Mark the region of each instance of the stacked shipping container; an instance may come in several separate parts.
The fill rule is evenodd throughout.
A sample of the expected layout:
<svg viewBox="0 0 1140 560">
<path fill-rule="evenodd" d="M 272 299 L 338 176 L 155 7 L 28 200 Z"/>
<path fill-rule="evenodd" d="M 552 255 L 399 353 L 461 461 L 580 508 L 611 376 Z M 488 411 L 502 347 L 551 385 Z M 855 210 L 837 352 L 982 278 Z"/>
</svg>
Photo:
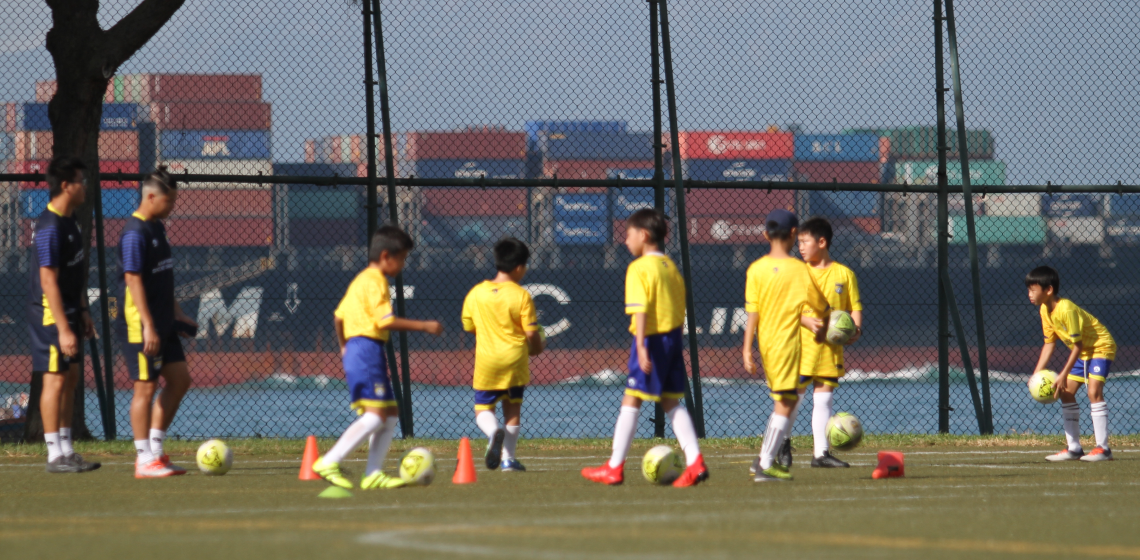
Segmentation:
<svg viewBox="0 0 1140 560">
<path fill-rule="evenodd" d="M 833 135 L 797 135 L 794 140 L 794 162 L 793 175 L 798 182 L 880 183 L 883 165 L 888 156 L 889 141 L 874 134 L 858 133 Z M 807 215 L 822 215 L 830 217 L 834 221 L 855 226 L 869 233 L 878 233 L 881 229 L 881 192 L 834 192 L 812 191 L 801 197 L 801 213 Z"/>
</svg>

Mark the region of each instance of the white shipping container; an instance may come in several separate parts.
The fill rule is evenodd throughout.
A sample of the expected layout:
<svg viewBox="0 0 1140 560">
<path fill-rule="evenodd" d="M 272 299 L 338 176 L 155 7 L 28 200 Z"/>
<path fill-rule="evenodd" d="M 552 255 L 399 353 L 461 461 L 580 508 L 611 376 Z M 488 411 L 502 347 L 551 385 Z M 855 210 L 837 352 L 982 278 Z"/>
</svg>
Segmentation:
<svg viewBox="0 0 1140 560">
<path fill-rule="evenodd" d="M 273 174 L 272 160 L 169 160 L 159 163 L 167 166 L 169 172 L 175 176 L 183 174 L 220 175 L 246 175 L 255 176 L 259 175 L 268 176 Z M 268 183 L 261 184 L 245 183 L 210 183 L 194 182 L 180 184 L 180 188 L 195 189 L 270 189 L 272 185 Z"/>
<path fill-rule="evenodd" d="M 1060 241 L 1080 245 L 1098 245 L 1104 242 L 1106 230 L 1105 221 L 1102 217 L 1065 217 L 1063 218 L 1048 218 L 1048 226 L 1050 237 Z"/>
<path fill-rule="evenodd" d="M 1038 193 L 1011 193 L 1009 194 L 991 194 L 986 196 L 986 214 L 993 216 L 1040 216 L 1042 211 L 1042 195 Z"/>
</svg>

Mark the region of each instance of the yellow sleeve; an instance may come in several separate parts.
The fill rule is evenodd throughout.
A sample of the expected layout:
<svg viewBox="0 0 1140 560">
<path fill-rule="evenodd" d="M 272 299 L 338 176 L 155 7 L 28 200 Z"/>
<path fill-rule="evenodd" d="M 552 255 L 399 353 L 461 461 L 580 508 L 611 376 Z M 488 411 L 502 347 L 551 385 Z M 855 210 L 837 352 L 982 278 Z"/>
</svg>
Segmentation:
<svg viewBox="0 0 1140 560">
<path fill-rule="evenodd" d="M 809 277 L 809 286 L 807 290 L 807 307 L 810 307 L 815 313 L 818 318 L 824 318 L 830 306 L 821 291 Z"/>
<path fill-rule="evenodd" d="M 369 296 L 368 300 L 370 312 L 377 329 L 383 329 L 394 322 L 395 316 L 392 308 L 390 296 L 386 287 L 379 284 L 372 284 L 369 289 Z"/>
<path fill-rule="evenodd" d="M 1068 337 L 1071 345 L 1083 344 L 1082 335 L 1085 327 L 1081 311 L 1075 304 L 1070 304 L 1064 308 L 1060 318 L 1063 326 L 1068 332 Z"/>
<path fill-rule="evenodd" d="M 630 315 L 638 313 L 647 313 L 648 298 L 647 289 L 641 277 L 636 271 L 635 267 L 637 263 L 632 263 L 627 271 L 625 293 L 625 313 Z"/>
<path fill-rule="evenodd" d="M 539 330 L 537 315 L 532 296 L 523 289 L 523 296 L 520 308 L 520 318 L 524 332 L 534 332 Z"/>
<path fill-rule="evenodd" d="M 335 317 L 343 320 L 345 317 L 345 310 L 346 306 L 347 294 L 346 295 L 338 305 L 334 312 Z"/>
<path fill-rule="evenodd" d="M 854 272 L 849 272 L 849 294 L 852 310 L 850 311 L 863 311 L 863 307 L 859 290 L 857 278 Z"/>
<path fill-rule="evenodd" d="M 1052 323 L 1051 319 L 1045 306 L 1041 306 L 1040 311 L 1045 344 L 1055 343 L 1057 339 Z"/>
<path fill-rule="evenodd" d="M 465 298 L 462 310 L 462 324 L 464 331 L 474 333 L 476 329 L 473 316 L 474 306 L 473 301 L 475 289 L 472 289 Z"/>
<path fill-rule="evenodd" d="M 747 273 L 745 296 L 745 311 L 748 313 L 759 313 L 760 301 L 759 303 L 760 284 L 760 280 L 758 271 L 756 267 L 750 267 Z"/>
</svg>

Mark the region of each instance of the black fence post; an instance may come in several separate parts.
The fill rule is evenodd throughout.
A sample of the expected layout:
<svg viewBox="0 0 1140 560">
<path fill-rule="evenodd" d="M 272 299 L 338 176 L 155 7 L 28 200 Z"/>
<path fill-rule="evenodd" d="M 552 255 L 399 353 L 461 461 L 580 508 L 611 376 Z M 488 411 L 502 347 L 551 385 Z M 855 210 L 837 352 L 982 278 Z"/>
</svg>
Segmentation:
<svg viewBox="0 0 1140 560">
<path fill-rule="evenodd" d="M 115 411 L 115 388 L 113 374 L 112 334 L 110 322 L 109 299 L 107 293 L 107 281 L 102 200 L 102 176 L 99 184 L 95 190 L 96 195 L 93 203 L 96 246 L 96 253 L 102 334 L 104 367 L 101 373 L 97 367 L 95 371 L 96 375 L 102 373 L 105 377 L 104 390 L 106 394 L 103 410 L 104 440 L 111 441 L 117 438 L 117 427 Z M 99 360 L 98 354 L 93 352 L 92 361 Z"/>
<path fill-rule="evenodd" d="M 942 0 L 934 0 L 934 6 L 936 93 L 938 168 L 937 179 L 938 185 L 936 241 L 937 246 L 938 292 L 939 307 L 938 312 L 938 424 L 940 433 L 949 433 L 949 412 L 952 410 L 949 403 L 949 369 L 948 344 L 949 344 L 947 283 L 948 275 L 948 183 L 946 169 L 945 93 L 943 69 L 942 20 Z"/>
<path fill-rule="evenodd" d="M 654 139 L 654 207 L 665 216 L 666 210 L 662 151 L 664 147 L 661 140 L 663 127 L 661 114 L 660 69 L 660 51 L 658 33 L 658 6 L 656 0 L 649 0 L 650 14 L 651 60 L 652 69 L 651 74 L 653 107 Z M 665 434 L 665 422 L 664 411 L 660 402 L 656 402 L 654 406 L 654 437 L 663 438 Z"/>
</svg>

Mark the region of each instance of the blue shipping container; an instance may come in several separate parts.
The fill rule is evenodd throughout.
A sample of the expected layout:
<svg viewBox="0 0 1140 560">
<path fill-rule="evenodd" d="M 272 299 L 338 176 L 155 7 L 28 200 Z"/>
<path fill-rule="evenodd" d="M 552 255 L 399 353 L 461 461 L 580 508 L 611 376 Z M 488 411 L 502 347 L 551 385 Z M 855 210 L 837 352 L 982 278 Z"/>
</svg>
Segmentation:
<svg viewBox="0 0 1140 560">
<path fill-rule="evenodd" d="M 561 245 L 602 245 L 610 239 L 610 225 L 608 220 L 602 219 L 582 219 L 580 220 L 556 220 L 554 228 L 555 243 Z"/>
<path fill-rule="evenodd" d="M 608 218 L 608 202 L 606 194 L 565 194 L 555 196 L 554 203 L 554 216 L 556 220 L 573 221 L 594 218 Z"/>
<path fill-rule="evenodd" d="M 809 199 L 810 206 L 809 210 L 811 215 L 841 216 L 846 217 L 875 217 L 880 215 L 880 193 L 874 192 L 817 192 L 810 192 Z"/>
<path fill-rule="evenodd" d="M 123 103 L 103 104 L 101 123 L 101 130 L 133 130 L 138 127 L 139 117 L 139 106 L 135 104 Z M 24 130 L 33 131 L 50 131 L 51 127 L 47 103 L 25 103 L 24 108 Z"/>
<path fill-rule="evenodd" d="M 103 217 L 108 219 L 129 217 L 138 208 L 139 198 L 139 192 L 135 189 L 103 189 L 102 194 Z M 50 198 L 48 189 L 33 189 L 20 191 L 21 214 L 25 218 L 38 218 L 46 208 Z"/>
<path fill-rule="evenodd" d="M 623 133 L 627 131 L 627 121 L 622 121 L 565 120 L 567 121 L 526 121 L 524 128 L 527 138 L 528 151 L 538 151 L 540 132 L 564 133 L 571 132 L 618 132 Z"/>
<path fill-rule="evenodd" d="M 1063 194 L 1059 195 L 1047 196 L 1043 199 L 1044 212 L 1047 217 L 1087 217 L 1098 216 L 1100 212 L 1099 204 L 1103 199 L 1103 195 L 1083 194 Z"/>
<path fill-rule="evenodd" d="M 872 134 L 841 134 L 839 135 L 797 135 L 794 139 L 794 159 L 802 161 L 846 161 L 851 162 L 880 161 L 880 140 L 878 135 Z"/>
<path fill-rule="evenodd" d="M 581 132 L 552 132 L 540 134 L 540 146 L 547 161 L 588 160 L 611 160 L 648 161 L 654 158 L 654 139 L 652 133 Z"/>
<path fill-rule="evenodd" d="M 0 162 L 5 162 L 14 159 L 14 138 L 13 134 L 9 133 L 0 132 Z"/>
<path fill-rule="evenodd" d="M 685 174 L 688 179 L 703 181 L 769 181 L 778 182 L 787 181 L 792 169 L 792 160 L 729 160 L 688 160 L 684 161 L 685 169 Z"/>
<path fill-rule="evenodd" d="M 1140 216 L 1140 194 L 1126 194 L 1120 195 L 1115 194 L 1110 195 L 1109 208 L 1111 217 L 1123 217 L 1121 216 L 1133 217 Z"/>
<path fill-rule="evenodd" d="M 260 159 L 272 159 L 271 136 L 270 131 L 212 131 L 174 130 L 161 132 L 160 137 L 160 154 L 163 159 L 237 159 L 243 160 Z"/>
<path fill-rule="evenodd" d="M 519 179 L 524 177 L 526 159 L 500 160 L 439 159 L 441 160 L 420 160 L 415 162 L 413 173 L 418 178 L 452 178 L 475 179 L 482 177 L 508 179 Z"/>
<path fill-rule="evenodd" d="M 511 236 L 524 240 L 528 240 L 526 218 L 495 216 L 466 216 L 462 217 L 427 217 L 423 220 L 419 234 L 427 246 L 451 246 L 484 245 L 489 247 L 504 236 Z"/>
</svg>

